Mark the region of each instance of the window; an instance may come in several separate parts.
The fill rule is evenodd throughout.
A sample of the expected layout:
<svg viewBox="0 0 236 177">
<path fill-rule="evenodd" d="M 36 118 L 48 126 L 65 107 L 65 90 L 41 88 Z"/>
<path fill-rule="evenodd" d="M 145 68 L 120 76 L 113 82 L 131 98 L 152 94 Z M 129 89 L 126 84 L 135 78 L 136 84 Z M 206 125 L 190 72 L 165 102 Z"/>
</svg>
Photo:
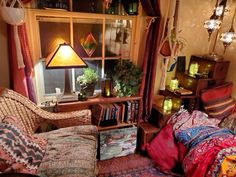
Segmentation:
<svg viewBox="0 0 236 177">
<path fill-rule="evenodd" d="M 35 13 L 35 22 L 30 22 L 33 24 L 37 24 L 35 28 L 38 27 L 38 29 L 31 29 L 37 31 L 31 33 L 31 37 L 34 38 L 33 34 L 38 35 L 39 43 L 35 44 L 36 48 L 35 50 L 39 52 L 38 57 L 36 54 L 34 60 L 39 61 L 35 67 L 36 79 L 36 86 L 39 102 L 45 101 L 45 98 L 55 95 L 55 88 L 61 88 L 62 91 L 64 87 L 64 69 L 45 69 L 45 58 L 57 48 L 58 44 L 63 43 L 70 43 L 78 54 L 78 55 L 82 57 L 89 67 L 95 70 L 101 79 L 106 74 L 113 74 L 114 63 L 121 59 L 132 59 L 132 54 L 131 54 L 133 43 L 132 44 L 133 32 L 133 27 L 136 17 L 132 16 L 119 16 L 99 14 L 87 14 L 73 13 L 69 15 L 65 12 L 61 12 L 60 15 L 49 14 L 45 15 L 36 11 Z M 83 69 L 71 69 L 70 72 L 71 84 L 74 91 L 79 91 L 79 87 L 76 83 L 76 78 L 82 74 Z M 99 81 L 95 89 L 100 89 L 100 83 Z M 31 40 L 32 42 L 36 42 L 36 40 Z"/>
</svg>

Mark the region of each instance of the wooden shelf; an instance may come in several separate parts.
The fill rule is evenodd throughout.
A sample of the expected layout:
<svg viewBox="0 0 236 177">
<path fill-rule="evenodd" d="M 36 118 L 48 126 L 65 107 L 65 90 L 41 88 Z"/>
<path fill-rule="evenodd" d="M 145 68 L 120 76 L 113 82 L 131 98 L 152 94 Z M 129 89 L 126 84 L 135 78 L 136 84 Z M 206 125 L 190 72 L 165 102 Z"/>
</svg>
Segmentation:
<svg viewBox="0 0 236 177">
<path fill-rule="evenodd" d="M 134 96 L 136 97 L 111 97 L 107 98 L 103 97 L 100 97 L 89 99 L 85 101 L 77 101 L 71 102 L 59 103 L 55 106 L 55 110 L 58 112 L 62 112 L 73 111 L 79 110 L 87 108 L 89 108 L 90 105 L 99 104 L 104 104 L 118 102 L 122 102 L 134 100 L 141 100 L 142 97 L 138 96 Z"/>
<path fill-rule="evenodd" d="M 104 127 L 102 127 L 98 126 L 98 130 L 101 131 L 109 130 L 114 129 L 126 127 L 130 127 L 135 126 L 138 124 L 136 123 L 120 123 L 117 125 L 110 126 Z"/>
</svg>

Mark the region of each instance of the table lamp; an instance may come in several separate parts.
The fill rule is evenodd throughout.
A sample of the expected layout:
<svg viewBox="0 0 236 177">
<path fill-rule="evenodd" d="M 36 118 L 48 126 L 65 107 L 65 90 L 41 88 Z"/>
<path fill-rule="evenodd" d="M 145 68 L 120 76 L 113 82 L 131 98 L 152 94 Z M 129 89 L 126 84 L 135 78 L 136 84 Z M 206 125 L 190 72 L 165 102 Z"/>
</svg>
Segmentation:
<svg viewBox="0 0 236 177">
<path fill-rule="evenodd" d="M 87 65 L 81 57 L 79 57 L 72 47 L 68 44 L 64 43 L 63 44 L 59 44 L 58 48 L 46 58 L 46 69 L 65 69 L 65 78 L 64 93 L 60 101 L 60 102 L 71 101 L 75 101 L 71 99 L 78 98 L 72 93 L 70 84 L 69 71 L 68 69 L 75 68 L 82 68 L 87 67 Z"/>
</svg>

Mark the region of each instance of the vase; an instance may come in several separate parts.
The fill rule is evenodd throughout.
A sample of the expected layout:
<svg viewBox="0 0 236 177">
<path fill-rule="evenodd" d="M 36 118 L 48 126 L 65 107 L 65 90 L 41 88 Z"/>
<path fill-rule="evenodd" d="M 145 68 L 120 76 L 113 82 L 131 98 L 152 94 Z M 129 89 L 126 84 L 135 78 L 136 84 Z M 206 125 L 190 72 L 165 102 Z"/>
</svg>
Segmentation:
<svg viewBox="0 0 236 177">
<path fill-rule="evenodd" d="M 95 88 L 95 84 L 80 84 L 80 92 L 86 94 L 86 96 L 93 96 Z"/>
</svg>

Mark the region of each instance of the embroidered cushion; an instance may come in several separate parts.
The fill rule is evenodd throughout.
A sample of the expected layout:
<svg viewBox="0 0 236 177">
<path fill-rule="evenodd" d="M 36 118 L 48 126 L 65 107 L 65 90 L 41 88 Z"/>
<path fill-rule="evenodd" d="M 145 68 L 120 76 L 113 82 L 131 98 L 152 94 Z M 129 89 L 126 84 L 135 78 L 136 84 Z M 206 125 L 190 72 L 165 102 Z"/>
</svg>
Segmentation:
<svg viewBox="0 0 236 177">
<path fill-rule="evenodd" d="M 234 111 L 235 107 L 235 103 L 234 99 L 231 98 L 231 94 L 232 92 L 233 86 L 232 82 L 219 86 L 214 88 L 212 88 L 207 90 L 201 94 L 201 99 L 203 103 L 204 108 L 207 114 L 211 117 L 216 118 L 221 120 L 229 115 Z"/>
<path fill-rule="evenodd" d="M 10 117 L 4 119 L 2 123 L 0 123 L 0 171 L 3 172 L 11 172 L 9 171 L 22 173 L 35 174 L 37 170 L 37 169 L 41 162 L 43 158 L 45 152 L 46 146 L 46 141 L 40 138 L 36 138 L 26 134 L 19 128 L 21 124 L 17 124 L 17 122 L 11 123 L 14 119 L 13 117 L 8 118 Z"/>
</svg>

